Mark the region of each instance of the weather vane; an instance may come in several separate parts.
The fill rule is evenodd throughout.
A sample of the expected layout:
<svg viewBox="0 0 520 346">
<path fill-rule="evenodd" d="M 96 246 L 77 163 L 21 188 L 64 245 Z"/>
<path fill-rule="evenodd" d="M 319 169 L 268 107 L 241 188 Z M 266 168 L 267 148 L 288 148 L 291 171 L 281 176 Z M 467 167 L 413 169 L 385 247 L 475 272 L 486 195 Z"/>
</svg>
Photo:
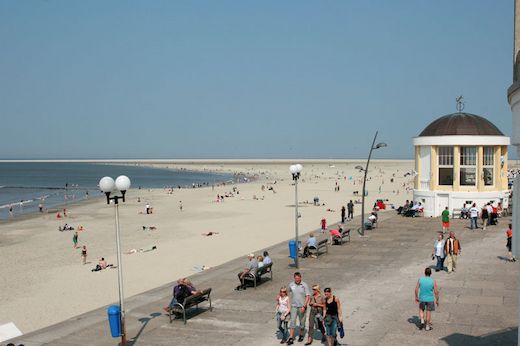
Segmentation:
<svg viewBox="0 0 520 346">
<path fill-rule="evenodd" d="M 459 113 L 464 109 L 464 102 L 462 94 L 461 96 L 457 97 L 456 100 L 456 107 Z"/>
</svg>

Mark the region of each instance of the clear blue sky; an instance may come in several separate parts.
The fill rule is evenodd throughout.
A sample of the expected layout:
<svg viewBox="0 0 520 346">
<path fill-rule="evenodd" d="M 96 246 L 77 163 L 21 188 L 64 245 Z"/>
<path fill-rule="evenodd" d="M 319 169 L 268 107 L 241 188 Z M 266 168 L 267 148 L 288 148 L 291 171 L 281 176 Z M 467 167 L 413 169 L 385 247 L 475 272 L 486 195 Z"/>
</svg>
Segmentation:
<svg viewBox="0 0 520 346">
<path fill-rule="evenodd" d="M 373 135 L 378 128 L 381 138 L 390 146 L 377 152 L 376 158 L 412 158 L 412 138 L 435 118 L 455 111 L 455 97 L 463 93 L 466 100 L 465 111 L 485 116 L 510 136 L 511 116 L 505 93 L 512 81 L 513 0 L 354 1 L 10 1 L 0 1 L 0 158 L 365 158 Z"/>
</svg>

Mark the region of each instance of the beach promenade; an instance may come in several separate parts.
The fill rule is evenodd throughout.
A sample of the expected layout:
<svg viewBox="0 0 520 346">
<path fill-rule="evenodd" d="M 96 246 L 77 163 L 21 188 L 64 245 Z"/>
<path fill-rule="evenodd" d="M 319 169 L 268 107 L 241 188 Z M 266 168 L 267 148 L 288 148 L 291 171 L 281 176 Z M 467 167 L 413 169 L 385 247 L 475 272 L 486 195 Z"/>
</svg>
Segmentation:
<svg viewBox="0 0 520 346">
<path fill-rule="evenodd" d="M 517 285 L 519 277 L 518 264 L 505 262 L 505 231 L 509 218 L 503 218 L 498 226 L 489 227 L 487 231 L 470 231 L 465 220 L 453 220 L 452 227 L 461 242 L 463 250 L 455 273 L 439 272 L 432 275 L 440 287 L 440 305 L 432 315 L 433 331 L 418 330 L 418 307 L 414 301 L 414 287 L 425 267 L 435 265 L 430 256 L 436 232 L 440 229 L 440 220 L 428 218 L 402 218 L 392 212 L 382 213 L 380 225 L 376 230 L 368 231 L 368 238 L 362 238 L 353 232 L 352 241 L 341 246 L 331 246 L 328 253 L 316 259 L 302 259 L 299 266 L 305 282 L 331 288 L 342 299 L 346 336 L 341 342 L 350 345 L 516 345 L 518 297 Z M 269 248 L 274 262 L 274 280 L 265 280 L 255 289 L 237 292 L 232 289 L 238 284 L 236 274 L 245 264 L 245 256 L 193 276 L 192 280 L 198 289 L 212 287 L 213 311 L 208 311 L 205 303 L 197 313 L 190 313 L 186 326 L 180 319 L 171 323 L 161 308 L 170 301 L 172 285 L 166 285 L 126 299 L 128 345 L 277 345 L 274 316 L 275 298 L 280 286 L 290 283 L 294 270 L 289 265 L 287 241 Z M 13 340 L 15 344 L 22 342 L 26 345 L 118 345 L 119 339 L 110 337 L 105 308 L 101 308 Z M 354 230 L 358 226 L 357 219 L 346 224 Z"/>
</svg>

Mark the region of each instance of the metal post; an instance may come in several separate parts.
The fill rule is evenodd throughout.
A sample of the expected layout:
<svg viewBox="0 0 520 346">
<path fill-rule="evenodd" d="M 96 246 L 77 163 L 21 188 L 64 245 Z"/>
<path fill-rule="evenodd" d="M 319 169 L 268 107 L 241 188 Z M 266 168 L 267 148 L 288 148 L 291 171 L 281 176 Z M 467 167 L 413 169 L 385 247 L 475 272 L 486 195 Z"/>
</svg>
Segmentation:
<svg viewBox="0 0 520 346">
<path fill-rule="evenodd" d="M 119 292 L 119 298 L 121 314 L 120 316 L 121 320 L 121 346 L 126 346 L 126 339 L 125 320 L 124 299 L 123 288 L 122 265 L 120 239 L 119 211 L 118 208 L 118 199 L 117 196 L 114 200 L 115 204 L 115 219 L 116 233 L 117 255 L 118 276 Z"/>
<path fill-rule="evenodd" d="M 362 203 L 361 222 L 360 235 L 364 236 L 365 230 L 364 209 L 365 211 L 365 196 L 366 192 L 365 189 L 368 170 L 369 165 L 372 153 L 378 133 L 378 131 L 376 131 L 370 150 L 365 169 L 362 193 Z"/>
<path fill-rule="evenodd" d="M 295 263 L 295 267 L 299 269 L 298 259 L 299 255 L 298 230 L 298 221 L 299 216 L 298 211 L 298 176 L 294 176 L 295 186 L 295 238 L 297 250 L 296 254 Z"/>
</svg>

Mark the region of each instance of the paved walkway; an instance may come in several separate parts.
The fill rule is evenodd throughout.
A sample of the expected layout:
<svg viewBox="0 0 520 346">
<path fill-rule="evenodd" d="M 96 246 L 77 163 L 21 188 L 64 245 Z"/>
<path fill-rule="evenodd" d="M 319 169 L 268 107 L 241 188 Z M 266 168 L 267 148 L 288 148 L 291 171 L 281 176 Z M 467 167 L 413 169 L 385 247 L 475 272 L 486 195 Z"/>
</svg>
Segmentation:
<svg viewBox="0 0 520 346">
<path fill-rule="evenodd" d="M 367 232 L 369 238 L 361 238 L 353 233 L 351 244 L 329 247 L 329 253 L 316 259 L 302 259 L 300 265 L 304 281 L 310 284 L 319 283 L 323 287 L 331 286 L 335 294 L 342 298 L 344 307 L 346 336 L 341 343 L 351 345 L 516 345 L 518 318 L 518 294 L 517 287 L 520 263 L 508 263 L 505 259 L 505 227 L 510 219 L 502 219 L 500 226 L 489 227 L 487 231 L 471 231 L 464 220 L 454 220 L 451 225 L 461 242 L 463 251 L 459 260 L 457 272 L 449 274 L 442 272 L 433 274 L 440 287 L 440 305 L 433 314 L 433 331 L 418 331 L 418 308 L 414 301 L 414 289 L 417 280 L 427 266 L 432 266 L 431 251 L 436 234 L 440 227 L 440 220 L 428 218 L 403 218 L 390 212 L 384 213 L 378 229 Z M 289 267 L 287 242 L 269 248 L 274 262 L 274 280 L 263 282 L 257 289 L 236 292 L 232 289 L 237 285 L 236 272 L 245 265 L 246 258 L 240 258 L 205 272 L 193 276 L 192 280 L 198 288 L 212 287 L 214 310 L 192 314 L 186 325 L 177 320 L 170 324 L 161 307 L 170 300 L 172 285 L 167 285 L 127 299 L 127 332 L 129 345 L 271 345 L 278 344 L 275 334 L 274 300 L 280 286 L 289 284 L 294 270 Z M 110 338 L 105 307 L 19 338 L 13 342 L 29 345 L 117 345 L 119 340 Z M 356 223 L 350 227 L 358 228 Z"/>
</svg>

